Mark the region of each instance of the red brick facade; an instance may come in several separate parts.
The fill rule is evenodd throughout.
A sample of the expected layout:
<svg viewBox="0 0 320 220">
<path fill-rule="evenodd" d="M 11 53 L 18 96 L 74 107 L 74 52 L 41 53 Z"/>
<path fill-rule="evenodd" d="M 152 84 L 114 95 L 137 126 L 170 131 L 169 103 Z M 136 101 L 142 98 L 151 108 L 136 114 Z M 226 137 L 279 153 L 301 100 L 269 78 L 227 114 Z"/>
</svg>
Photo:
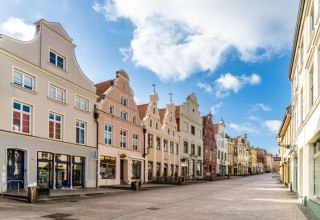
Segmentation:
<svg viewBox="0 0 320 220">
<path fill-rule="evenodd" d="M 212 120 L 212 116 L 210 112 L 207 116 L 202 117 L 203 121 L 203 159 L 204 163 L 203 174 L 205 176 L 216 176 L 217 174 L 217 169 L 216 171 L 217 165 L 217 148 L 215 138 L 214 130 Z"/>
</svg>

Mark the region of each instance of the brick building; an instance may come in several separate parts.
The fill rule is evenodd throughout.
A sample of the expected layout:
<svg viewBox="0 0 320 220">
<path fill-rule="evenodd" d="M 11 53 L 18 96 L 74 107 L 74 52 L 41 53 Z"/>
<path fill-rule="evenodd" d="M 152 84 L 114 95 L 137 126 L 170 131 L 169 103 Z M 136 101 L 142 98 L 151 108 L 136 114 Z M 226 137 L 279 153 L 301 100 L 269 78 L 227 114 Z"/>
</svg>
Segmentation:
<svg viewBox="0 0 320 220">
<path fill-rule="evenodd" d="M 203 122 L 203 146 L 204 172 L 204 176 L 216 176 L 217 174 L 217 169 L 216 171 L 217 165 L 217 147 L 215 139 L 215 134 L 213 128 L 212 118 L 212 114 L 210 112 L 209 114 L 203 117 L 202 116 Z"/>
</svg>

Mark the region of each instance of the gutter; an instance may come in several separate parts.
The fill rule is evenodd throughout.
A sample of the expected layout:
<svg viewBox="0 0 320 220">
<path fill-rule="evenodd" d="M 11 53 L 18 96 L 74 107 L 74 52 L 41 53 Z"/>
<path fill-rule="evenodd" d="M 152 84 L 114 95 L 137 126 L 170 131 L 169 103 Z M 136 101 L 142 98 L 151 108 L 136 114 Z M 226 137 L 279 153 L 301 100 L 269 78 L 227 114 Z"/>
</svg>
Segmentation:
<svg viewBox="0 0 320 220">
<path fill-rule="evenodd" d="M 99 132 L 99 121 L 98 123 L 99 113 L 97 112 L 97 108 L 95 103 L 94 108 L 94 117 L 96 124 L 96 145 L 97 155 L 98 157 L 96 161 L 97 161 L 96 164 L 96 188 L 100 187 L 98 186 L 98 182 L 99 174 L 98 175 L 99 161 L 98 148 L 99 144 L 97 143 L 99 143 L 98 139 L 99 135 L 98 136 Z"/>
</svg>

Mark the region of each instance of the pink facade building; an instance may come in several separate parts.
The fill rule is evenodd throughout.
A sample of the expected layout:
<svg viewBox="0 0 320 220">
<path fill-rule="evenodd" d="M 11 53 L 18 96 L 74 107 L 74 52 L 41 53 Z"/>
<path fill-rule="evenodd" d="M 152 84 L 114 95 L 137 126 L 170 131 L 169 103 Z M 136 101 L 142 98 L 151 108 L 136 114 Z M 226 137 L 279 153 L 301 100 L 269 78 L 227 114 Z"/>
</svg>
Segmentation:
<svg viewBox="0 0 320 220">
<path fill-rule="evenodd" d="M 98 160 L 98 171 L 99 169 L 98 182 L 99 186 L 113 185 L 118 184 L 129 184 L 135 180 L 143 180 L 144 174 L 143 168 L 144 166 L 144 159 L 143 155 L 144 151 L 144 145 L 143 141 L 144 137 L 142 123 L 139 116 L 139 112 L 134 99 L 134 95 L 129 83 L 129 78 L 127 73 L 122 70 L 116 71 L 116 78 L 112 80 L 107 81 L 96 84 L 98 98 L 96 108 L 95 114 L 98 124 L 98 151 L 99 155 Z"/>
</svg>

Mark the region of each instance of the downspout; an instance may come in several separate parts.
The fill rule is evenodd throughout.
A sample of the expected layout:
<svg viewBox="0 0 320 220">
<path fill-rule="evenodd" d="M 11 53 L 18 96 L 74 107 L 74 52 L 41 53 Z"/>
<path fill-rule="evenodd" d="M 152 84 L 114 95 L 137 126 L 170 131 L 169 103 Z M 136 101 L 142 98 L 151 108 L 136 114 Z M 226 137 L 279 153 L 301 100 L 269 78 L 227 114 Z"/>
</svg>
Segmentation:
<svg viewBox="0 0 320 220">
<path fill-rule="evenodd" d="M 100 187 L 98 185 L 98 180 L 99 176 L 98 172 L 99 164 L 99 155 L 98 151 L 99 141 L 98 139 L 99 135 L 99 121 L 98 123 L 99 113 L 97 111 L 97 107 L 95 103 L 94 108 L 94 116 L 96 124 L 96 150 L 97 154 L 96 167 L 96 188 Z"/>
<path fill-rule="evenodd" d="M 144 178 L 144 183 L 146 183 L 146 174 L 145 176 L 146 172 L 146 154 L 147 156 L 146 149 L 146 130 L 147 132 L 146 128 L 143 128 L 144 140 L 144 155 L 143 153 L 144 161 L 144 176 L 143 174 Z"/>
</svg>

